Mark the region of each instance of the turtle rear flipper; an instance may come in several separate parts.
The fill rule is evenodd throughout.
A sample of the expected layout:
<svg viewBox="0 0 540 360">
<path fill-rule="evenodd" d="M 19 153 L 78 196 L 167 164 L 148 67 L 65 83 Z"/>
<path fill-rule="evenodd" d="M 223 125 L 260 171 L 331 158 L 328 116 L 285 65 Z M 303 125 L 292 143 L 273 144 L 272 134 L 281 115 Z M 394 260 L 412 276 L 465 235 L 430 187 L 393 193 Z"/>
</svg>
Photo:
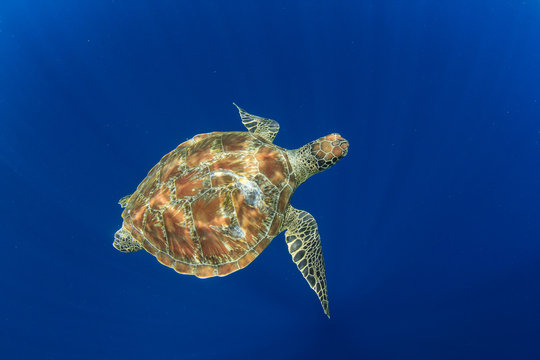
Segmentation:
<svg viewBox="0 0 540 360">
<path fill-rule="evenodd" d="M 316 293 L 327 316 L 330 317 L 326 282 L 325 269 L 320 238 L 316 222 L 312 215 L 305 211 L 296 209 L 289 205 L 287 212 L 285 226 L 287 229 L 285 236 L 288 249 L 292 257 L 298 268 L 311 287 Z"/>
<path fill-rule="evenodd" d="M 115 233 L 115 239 L 113 245 L 116 249 L 122 252 L 130 253 L 131 252 L 135 252 L 142 249 L 141 244 L 134 239 L 129 232 L 122 228 Z"/>
</svg>

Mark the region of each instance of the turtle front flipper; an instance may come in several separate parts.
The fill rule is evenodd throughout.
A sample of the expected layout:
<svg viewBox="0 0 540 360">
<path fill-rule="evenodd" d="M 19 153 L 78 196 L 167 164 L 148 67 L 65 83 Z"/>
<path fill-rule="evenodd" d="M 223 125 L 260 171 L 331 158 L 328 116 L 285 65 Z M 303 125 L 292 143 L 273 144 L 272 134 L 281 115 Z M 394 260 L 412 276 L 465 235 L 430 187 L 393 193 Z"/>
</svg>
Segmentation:
<svg viewBox="0 0 540 360">
<path fill-rule="evenodd" d="M 135 252 L 141 250 L 142 248 L 141 244 L 134 239 L 129 232 L 122 228 L 115 233 L 115 239 L 113 245 L 116 249 L 122 252 L 128 252 L 126 253 Z"/>
<path fill-rule="evenodd" d="M 327 316 L 330 317 L 329 311 L 325 269 L 320 238 L 316 222 L 312 215 L 305 211 L 296 209 L 289 205 L 286 215 L 285 226 L 287 229 L 285 236 L 289 252 L 297 266 L 311 287 L 316 293 Z"/>
<path fill-rule="evenodd" d="M 253 115 L 248 113 L 237 105 L 233 103 L 237 108 L 239 112 L 242 122 L 249 132 L 260 136 L 272 143 L 279 130 L 279 124 L 274 120 Z"/>
</svg>

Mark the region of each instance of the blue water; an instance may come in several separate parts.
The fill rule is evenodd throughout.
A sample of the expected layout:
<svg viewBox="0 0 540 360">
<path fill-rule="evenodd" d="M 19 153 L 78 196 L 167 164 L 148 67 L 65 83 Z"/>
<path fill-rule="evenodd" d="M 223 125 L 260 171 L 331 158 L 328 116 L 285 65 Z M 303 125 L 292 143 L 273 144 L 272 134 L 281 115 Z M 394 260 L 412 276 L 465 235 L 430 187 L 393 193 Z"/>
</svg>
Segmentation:
<svg viewBox="0 0 540 360">
<path fill-rule="evenodd" d="M 0 204 L 2 242 L 0 260 L 0 349 L 6 359 L 540 359 L 540 3 L 536 1 L 217 1 L 129 0 L 56 1 L 4 0 L 0 3 Z M 199 279 L 174 273 L 144 251 L 124 255 L 111 247 L 114 232 L 121 226 L 119 199 L 132 192 L 160 157 L 194 134 L 215 131 L 244 131 L 232 101 L 257 114 L 278 120 L 282 128 L 274 143 L 292 149 L 333 131 L 350 140 L 350 154 L 333 168 L 310 179 L 294 194 L 292 205 L 310 212 L 318 220 L 326 264 L 332 319 L 325 317 L 319 302 L 291 260 L 282 234 L 250 266 L 225 278 Z"/>
</svg>

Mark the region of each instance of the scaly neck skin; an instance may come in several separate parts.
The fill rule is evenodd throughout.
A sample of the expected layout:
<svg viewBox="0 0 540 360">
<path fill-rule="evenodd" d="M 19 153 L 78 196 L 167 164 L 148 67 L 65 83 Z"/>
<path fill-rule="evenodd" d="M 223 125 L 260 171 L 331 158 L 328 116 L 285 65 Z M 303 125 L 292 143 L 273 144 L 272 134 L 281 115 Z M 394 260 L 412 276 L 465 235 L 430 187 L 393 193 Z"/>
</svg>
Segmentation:
<svg viewBox="0 0 540 360">
<path fill-rule="evenodd" d="M 287 150 L 289 159 L 296 182 L 296 187 L 297 187 L 306 181 L 310 177 L 315 174 L 319 172 L 316 161 L 311 160 L 311 148 L 312 144 L 310 143 L 300 148 L 292 150 Z"/>
<path fill-rule="evenodd" d="M 298 149 L 288 151 L 288 156 L 295 178 L 297 187 L 304 182 L 311 176 L 329 168 L 335 164 L 347 154 L 349 145 L 347 141 L 338 134 L 331 134 L 313 141 L 305 145 Z"/>
</svg>

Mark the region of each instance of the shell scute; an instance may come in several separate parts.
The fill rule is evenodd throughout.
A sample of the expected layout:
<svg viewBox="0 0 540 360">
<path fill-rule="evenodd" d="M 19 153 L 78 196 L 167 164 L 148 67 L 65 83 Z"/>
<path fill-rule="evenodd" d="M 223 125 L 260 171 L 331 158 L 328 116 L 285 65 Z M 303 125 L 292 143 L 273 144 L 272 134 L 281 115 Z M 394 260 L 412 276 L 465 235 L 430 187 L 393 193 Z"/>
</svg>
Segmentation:
<svg viewBox="0 0 540 360">
<path fill-rule="evenodd" d="M 188 264 L 185 263 L 180 261 L 176 261 L 173 267 L 176 272 L 183 274 L 194 274 L 195 270 L 195 266 Z"/>
<path fill-rule="evenodd" d="M 163 186 L 154 192 L 154 193 L 149 202 L 149 207 L 155 210 L 160 210 L 160 209 L 168 206 L 170 201 L 170 191 L 168 187 L 164 186 Z"/>
<path fill-rule="evenodd" d="M 202 164 L 210 162 L 211 160 L 215 158 L 216 153 L 222 151 L 221 142 L 219 138 L 209 136 L 200 140 L 188 149 L 189 152 L 186 163 L 188 167 L 192 168 L 200 166 Z"/>
<path fill-rule="evenodd" d="M 261 253 L 269 244 L 271 241 L 273 237 L 274 236 L 269 236 L 271 237 L 266 237 L 259 242 L 255 247 L 254 249 L 257 253 Z"/>
<path fill-rule="evenodd" d="M 280 214 L 276 214 L 268 232 L 268 235 L 273 236 L 277 236 L 275 235 L 279 234 L 281 226 L 283 222 L 283 216 Z"/>
<path fill-rule="evenodd" d="M 184 208 L 178 205 L 171 205 L 169 208 L 165 209 L 162 216 L 163 218 L 164 226 L 167 232 L 167 237 L 169 245 L 169 252 L 174 258 L 188 263 L 191 259 L 198 257 L 198 247 L 191 233 L 192 223 L 190 215 L 186 216 L 186 212 Z"/>
<path fill-rule="evenodd" d="M 254 251 L 249 251 L 251 252 L 246 253 L 243 257 L 238 260 L 238 264 L 240 268 L 242 268 L 246 266 L 252 262 L 258 255 L 258 253 Z"/>
<path fill-rule="evenodd" d="M 228 263 L 221 265 L 218 266 L 218 276 L 225 276 L 231 273 L 240 269 L 238 262 L 231 262 L 233 263 Z"/>
<path fill-rule="evenodd" d="M 229 133 L 224 133 L 222 137 L 223 150 L 227 152 L 239 152 L 248 151 L 259 144 L 253 144 L 254 137 L 251 134 L 242 132 L 231 132 Z"/>
<path fill-rule="evenodd" d="M 143 248 L 151 254 L 155 256 L 157 256 L 157 255 L 159 252 L 154 245 L 153 245 L 147 240 L 143 238 L 142 240 L 142 244 Z M 140 237 L 136 237 L 137 241 Z"/>
<path fill-rule="evenodd" d="M 200 193 L 204 188 L 204 179 L 205 173 L 199 169 L 193 169 L 187 173 L 183 176 L 179 176 L 174 183 L 176 190 L 176 198 L 194 197 Z"/>
<path fill-rule="evenodd" d="M 196 267 L 194 275 L 195 275 L 200 278 L 205 278 L 212 277 L 216 275 L 216 269 L 214 266 L 204 265 L 200 265 Z"/>
<path fill-rule="evenodd" d="M 281 192 L 278 202 L 277 211 L 280 213 L 284 213 L 286 208 L 288 205 L 293 192 L 293 190 L 291 186 L 285 186 Z"/>
<path fill-rule="evenodd" d="M 126 225 L 131 227 L 132 226 L 138 229 L 142 229 L 143 227 L 144 215 L 147 209 L 142 201 L 137 201 L 134 206 L 132 210 L 127 206 L 123 213 L 124 219 L 127 215 L 130 220 Z M 127 230 L 130 231 L 132 230 Z"/>
<path fill-rule="evenodd" d="M 175 261 L 172 257 L 168 255 L 163 252 L 159 252 L 156 256 L 159 262 L 166 266 L 171 267 L 173 266 Z"/>
<path fill-rule="evenodd" d="M 236 181 L 232 174 L 227 173 L 222 171 L 220 172 L 216 171 L 212 173 L 211 178 L 211 183 L 212 187 L 218 187 L 227 184 L 232 184 Z"/>
<path fill-rule="evenodd" d="M 245 154 L 231 154 L 231 155 L 216 161 L 209 166 L 212 175 L 217 174 L 217 175 L 224 174 L 234 174 L 239 176 L 248 177 L 256 175 L 258 171 L 258 166 L 255 160 L 252 156 Z M 234 181 L 235 176 L 233 176 Z"/>
<path fill-rule="evenodd" d="M 146 217 L 144 225 L 144 230 L 143 235 L 148 239 L 152 239 L 152 243 L 158 250 L 163 251 L 167 251 L 167 242 L 165 238 L 164 230 L 162 226 L 161 216 L 157 213 L 149 212 Z"/>
<path fill-rule="evenodd" d="M 184 161 L 182 158 L 185 154 L 182 152 L 173 151 L 169 157 L 165 156 L 161 161 L 162 165 L 160 172 L 160 182 L 164 183 L 168 181 L 168 180 L 172 178 L 176 178 L 181 175 L 183 169 Z"/>
<path fill-rule="evenodd" d="M 286 176 L 288 175 L 285 168 L 286 163 L 280 158 L 283 157 L 282 153 L 275 150 L 267 146 L 261 146 L 257 153 L 255 155 L 259 165 L 259 169 L 260 173 L 266 176 L 274 185 L 279 186 L 284 182 Z"/>
</svg>

